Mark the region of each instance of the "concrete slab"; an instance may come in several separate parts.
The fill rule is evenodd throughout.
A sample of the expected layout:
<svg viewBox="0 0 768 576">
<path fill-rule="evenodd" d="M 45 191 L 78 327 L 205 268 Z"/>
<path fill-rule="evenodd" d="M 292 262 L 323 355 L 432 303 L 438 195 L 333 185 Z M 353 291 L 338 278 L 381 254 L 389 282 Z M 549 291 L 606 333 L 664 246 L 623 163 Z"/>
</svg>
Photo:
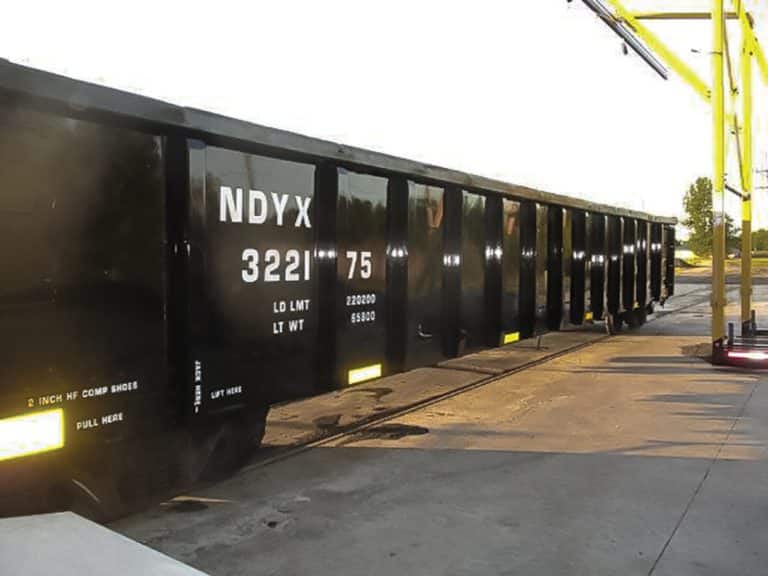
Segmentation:
<svg viewBox="0 0 768 576">
<path fill-rule="evenodd" d="M 606 337 L 605 328 L 591 325 L 582 329 L 547 333 L 538 338 L 527 339 L 518 343 L 498 348 L 486 350 L 445 361 L 439 364 L 440 367 L 458 370 L 476 371 L 482 373 L 496 375 L 515 370 L 521 367 L 564 352 L 585 344 L 591 343 Z"/>
<path fill-rule="evenodd" d="M 256 457 L 256 461 L 274 454 L 274 450 L 282 450 L 307 444 L 432 399 L 451 393 L 480 381 L 556 355 L 604 337 L 604 333 L 598 328 L 546 334 L 539 341 L 531 339 L 497 349 L 487 350 L 442 363 L 439 367 L 419 369 L 375 380 L 356 386 L 295 402 L 291 402 L 276 406 L 270 411 L 263 445 L 265 449 Z"/>
<path fill-rule="evenodd" d="M 115 525 L 116 529 L 171 556 L 217 575 L 260 573 L 331 575 L 346 574 L 545 574 L 549 575 L 652 574 L 766 574 L 766 490 L 768 475 L 768 374 L 713 367 L 696 356 L 697 345 L 707 342 L 709 325 L 700 294 L 691 293 L 689 305 L 636 331 L 623 334 L 361 430 L 268 466 L 248 469 L 228 480 L 190 495 L 195 507 L 170 503 Z"/>
<path fill-rule="evenodd" d="M 756 576 L 768 573 L 768 452 L 768 417 L 768 388 L 762 380 L 756 380 L 749 398 L 743 405 L 743 411 L 709 468 L 678 529 L 670 539 L 669 545 L 653 574 L 674 576 L 683 575 L 719 576 L 725 574 Z"/>
<path fill-rule="evenodd" d="M 194 569 L 99 525 L 71 513 L 58 513 L 34 516 L 0 519 L 0 574 L 10 576 L 76 576 L 93 575 L 128 576 L 144 575 L 159 576 L 205 576 L 204 572 Z"/>
<path fill-rule="evenodd" d="M 379 418 L 432 398 L 445 394 L 477 382 L 486 377 L 482 374 L 433 368 L 423 368 L 379 379 L 342 390 L 295 402 L 286 403 L 275 407 L 270 411 L 263 446 L 267 449 L 282 449 L 302 445 L 335 434 L 351 427 L 360 425 L 374 418 Z"/>
</svg>

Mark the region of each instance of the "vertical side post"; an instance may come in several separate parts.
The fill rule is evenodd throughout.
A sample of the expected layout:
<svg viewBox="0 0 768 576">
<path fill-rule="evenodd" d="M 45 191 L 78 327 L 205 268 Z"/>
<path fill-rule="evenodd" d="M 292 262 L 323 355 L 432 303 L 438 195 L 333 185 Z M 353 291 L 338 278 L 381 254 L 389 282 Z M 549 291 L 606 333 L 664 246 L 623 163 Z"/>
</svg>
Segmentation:
<svg viewBox="0 0 768 576">
<path fill-rule="evenodd" d="M 742 335 L 746 331 L 750 332 L 755 327 L 751 325 L 752 291 L 752 279 L 751 196 L 753 188 L 753 151 L 752 114 L 753 110 L 752 99 L 752 68 L 753 48 L 750 31 L 747 27 L 747 20 L 742 20 L 741 78 L 742 86 L 743 140 L 743 160 L 742 171 L 743 177 L 741 263 L 741 309 Z"/>
<path fill-rule="evenodd" d="M 720 346 L 725 336 L 725 307 L 726 303 L 725 282 L 725 222 L 724 199 L 725 142 L 724 125 L 725 116 L 724 103 L 724 24 L 723 0 L 712 0 L 712 67 L 713 81 L 712 85 L 713 169 L 712 207 L 713 211 L 713 250 L 712 273 L 712 318 L 711 333 L 713 346 Z"/>
</svg>

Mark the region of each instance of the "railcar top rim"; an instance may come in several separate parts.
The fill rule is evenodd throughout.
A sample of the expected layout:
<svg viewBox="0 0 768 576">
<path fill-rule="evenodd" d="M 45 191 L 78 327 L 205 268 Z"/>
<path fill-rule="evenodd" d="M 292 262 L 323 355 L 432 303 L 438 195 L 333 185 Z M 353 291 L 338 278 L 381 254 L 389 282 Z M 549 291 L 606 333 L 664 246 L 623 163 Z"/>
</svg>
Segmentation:
<svg viewBox="0 0 768 576">
<path fill-rule="evenodd" d="M 494 179 L 298 134 L 192 108 L 179 106 L 159 100 L 58 75 L 19 65 L 0 59 L 0 92 L 9 96 L 27 98 L 33 102 L 67 108 L 77 116 L 113 117 L 148 129 L 162 128 L 185 131 L 191 135 L 208 136 L 238 142 L 242 145 L 260 147 L 277 152 L 287 153 L 313 161 L 332 160 L 340 163 L 409 176 L 413 178 L 459 186 L 478 191 L 495 193 L 519 200 L 527 200 L 670 225 L 677 224 L 677 219 L 598 203 L 509 183 Z"/>
</svg>

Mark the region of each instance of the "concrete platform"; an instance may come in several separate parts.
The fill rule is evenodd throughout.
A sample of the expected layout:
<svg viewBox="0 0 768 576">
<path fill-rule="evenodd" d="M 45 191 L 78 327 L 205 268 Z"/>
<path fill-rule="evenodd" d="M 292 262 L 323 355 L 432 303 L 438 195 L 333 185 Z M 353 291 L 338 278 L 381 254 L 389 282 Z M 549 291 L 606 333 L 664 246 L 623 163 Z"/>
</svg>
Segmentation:
<svg viewBox="0 0 768 576">
<path fill-rule="evenodd" d="M 113 528 L 175 558 L 216 575 L 269 574 L 418 574 L 677 575 L 711 574 L 760 575 L 768 573 L 768 373 L 712 367 L 698 356 L 708 340 L 708 295 L 695 288 L 677 300 L 676 309 L 639 330 L 606 339 L 380 423 L 332 439 L 305 452 L 265 466 L 254 466 L 230 479 L 116 524 Z M 425 380 L 444 374 L 438 370 L 424 375 Z M 768 299 L 756 289 L 758 300 Z"/>
<path fill-rule="evenodd" d="M 530 338 L 515 344 L 499 348 L 491 349 L 449 360 L 440 363 L 440 367 L 449 369 L 474 371 L 492 375 L 497 375 L 516 370 L 522 367 L 591 343 L 606 337 L 605 328 L 601 325 L 586 325 L 582 327 L 564 331 L 543 334 L 540 338 Z"/>
<path fill-rule="evenodd" d="M 566 352 L 604 337 L 604 330 L 598 326 L 591 329 L 544 334 L 539 341 L 533 339 L 491 350 L 486 350 L 442 363 L 439 367 L 417 369 L 304 400 L 279 405 L 270 410 L 266 434 L 263 442 L 264 450 L 255 457 L 255 462 L 274 455 L 276 451 L 298 447 L 345 431 L 429 400 L 446 396 L 489 378 Z"/>
<path fill-rule="evenodd" d="M 4 576 L 79 576 L 93 575 L 126 576 L 205 576 L 204 573 L 183 564 L 97 524 L 71 513 L 58 513 L 34 516 L 0 519 L 0 573 Z"/>
</svg>

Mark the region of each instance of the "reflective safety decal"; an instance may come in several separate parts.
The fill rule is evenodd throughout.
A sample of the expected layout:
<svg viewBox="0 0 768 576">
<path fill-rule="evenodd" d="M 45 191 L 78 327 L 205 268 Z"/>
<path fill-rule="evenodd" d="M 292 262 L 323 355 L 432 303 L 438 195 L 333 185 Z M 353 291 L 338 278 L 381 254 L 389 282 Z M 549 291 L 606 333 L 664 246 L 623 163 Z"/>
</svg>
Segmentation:
<svg viewBox="0 0 768 576">
<path fill-rule="evenodd" d="M 503 343 L 505 345 L 510 344 L 516 342 L 518 342 L 520 338 L 520 333 L 518 332 L 511 332 L 513 333 L 508 333 L 504 334 Z"/>
<path fill-rule="evenodd" d="M 591 312 L 586 312 L 584 318 L 585 321 L 592 321 L 594 317 L 592 312 L 590 311 Z"/>
<path fill-rule="evenodd" d="M 0 461 L 59 449 L 64 446 L 64 417 L 62 408 L 47 411 L 27 414 L 0 420 Z"/>
<path fill-rule="evenodd" d="M 382 365 L 381 363 L 350 370 L 348 374 L 348 384 L 351 385 L 372 379 L 381 377 L 382 373 Z"/>
</svg>

